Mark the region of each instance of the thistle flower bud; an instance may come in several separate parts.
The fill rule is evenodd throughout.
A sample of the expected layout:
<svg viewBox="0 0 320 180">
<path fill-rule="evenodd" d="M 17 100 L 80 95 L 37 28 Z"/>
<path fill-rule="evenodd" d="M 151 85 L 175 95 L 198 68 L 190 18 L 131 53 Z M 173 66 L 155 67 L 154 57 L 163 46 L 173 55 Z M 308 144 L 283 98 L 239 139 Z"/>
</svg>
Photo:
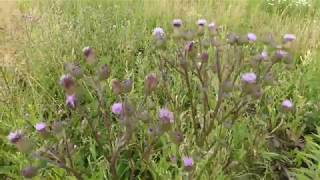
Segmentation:
<svg viewBox="0 0 320 180">
<path fill-rule="evenodd" d="M 209 58 L 209 54 L 207 52 L 203 52 L 200 56 L 202 64 L 203 63 L 207 63 Z"/>
<path fill-rule="evenodd" d="M 111 71 L 108 65 L 106 64 L 103 65 L 99 68 L 97 72 L 97 77 L 98 75 L 99 80 L 105 80 L 109 78 L 111 73 Z"/>
<path fill-rule="evenodd" d="M 84 47 L 82 51 L 83 51 L 83 54 L 85 58 L 87 63 L 89 64 L 93 64 L 97 61 L 96 60 L 95 54 L 92 48 L 90 47 Z"/>
<path fill-rule="evenodd" d="M 148 95 L 149 94 L 156 89 L 156 88 L 158 84 L 158 80 L 155 74 L 153 73 L 150 74 L 146 76 L 144 84 L 145 88 L 145 91 Z"/>
<path fill-rule="evenodd" d="M 166 130 L 170 129 L 171 125 L 174 121 L 174 116 L 172 112 L 165 108 L 161 108 L 163 109 L 160 109 L 158 114 L 162 130 L 166 131 Z"/>
<path fill-rule="evenodd" d="M 172 22 L 173 28 L 180 28 L 182 25 L 182 20 L 180 19 L 174 19 Z"/>
<path fill-rule="evenodd" d="M 247 36 L 248 41 L 251 42 L 255 42 L 257 39 L 256 35 L 253 33 L 248 33 Z"/>
<path fill-rule="evenodd" d="M 217 34 L 218 33 L 217 29 L 217 25 L 213 22 L 212 22 L 208 25 L 208 29 L 211 36 L 213 36 Z"/>
<path fill-rule="evenodd" d="M 238 42 L 240 38 L 239 36 L 234 33 L 231 33 L 227 35 L 227 42 L 231 44 L 235 44 L 238 43 Z"/>
<path fill-rule="evenodd" d="M 73 91 L 74 87 L 75 87 L 75 83 L 71 75 L 67 74 L 63 75 L 60 78 L 59 84 L 66 90 L 64 91 L 70 92 L 68 91 Z"/>
<path fill-rule="evenodd" d="M 66 95 L 66 106 L 69 108 L 74 109 L 76 106 L 76 95 L 74 94 L 70 94 L 72 95 Z"/>
<path fill-rule="evenodd" d="M 27 137 L 24 137 L 21 130 L 18 130 L 14 132 L 10 132 L 7 138 L 10 142 L 10 143 L 14 144 L 19 151 L 27 154 L 30 153 L 33 147 L 33 146 L 32 142 L 27 139 Z"/>
<path fill-rule="evenodd" d="M 112 90 L 115 95 L 119 95 L 122 94 L 123 89 L 122 85 L 120 81 L 116 79 L 112 79 L 111 82 L 111 84 Z"/>
<path fill-rule="evenodd" d="M 191 57 L 189 58 L 194 58 L 197 54 L 197 50 L 195 46 L 195 42 L 193 41 L 189 41 L 185 46 L 185 52 L 186 56 Z"/>
<path fill-rule="evenodd" d="M 289 100 L 287 99 L 283 101 L 281 105 L 283 111 L 285 112 L 289 112 L 293 111 L 294 107 L 294 104 Z"/>
<path fill-rule="evenodd" d="M 276 62 L 278 62 L 284 59 L 288 54 L 286 51 L 282 50 L 278 50 L 274 53 L 273 57 L 273 61 Z"/>
<path fill-rule="evenodd" d="M 35 167 L 30 166 L 28 167 L 27 167 L 21 170 L 21 173 L 24 178 L 32 178 L 37 175 L 37 173 L 38 169 Z"/>
<path fill-rule="evenodd" d="M 171 132 L 170 135 L 171 139 L 173 143 L 178 144 L 182 143 L 184 139 L 183 134 L 179 131 L 173 131 L 175 132 Z"/>
<path fill-rule="evenodd" d="M 183 162 L 183 165 L 185 170 L 187 171 L 191 171 L 193 168 L 194 163 L 192 158 L 190 157 L 184 157 L 182 158 Z"/>
<path fill-rule="evenodd" d="M 152 35 L 153 37 L 154 42 L 156 47 L 162 47 L 165 43 L 165 33 L 163 29 L 159 27 L 156 27 L 153 31 Z"/>
<path fill-rule="evenodd" d="M 293 34 L 285 34 L 283 37 L 283 43 L 286 44 L 286 43 L 294 41 L 296 38 L 297 37 Z"/>
<path fill-rule="evenodd" d="M 65 63 L 64 66 L 65 71 L 71 75 L 72 76 L 76 78 L 78 78 L 82 77 L 83 73 L 81 68 L 78 64 L 70 63 Z"/>
<path fill-rule="evenodd" d="M 129 93 L 132 89 L 132 84 L 133 84 L 132 80 L 128 79 L 127 79 L 123 81 L 122 84 L 123 89 L 124 93 Z"/>
<path fill-rule="evenodd" d="M 207 23 L 208 22 L 204 19 L 200 19 L 197 21 L 198 29 L 197 33 L 199 36 L 203 36 L 205 31 L 205 26 Z"/>
</svg>

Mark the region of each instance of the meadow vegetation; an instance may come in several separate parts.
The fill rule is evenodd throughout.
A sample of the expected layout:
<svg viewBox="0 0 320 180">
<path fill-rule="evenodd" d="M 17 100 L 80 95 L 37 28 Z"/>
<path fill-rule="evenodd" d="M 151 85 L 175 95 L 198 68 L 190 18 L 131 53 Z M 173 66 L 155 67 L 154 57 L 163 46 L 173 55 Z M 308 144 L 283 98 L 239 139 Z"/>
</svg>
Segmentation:
<svg viewBox="0 0 320 180">
<path fill-rule="evenodd" d="M 0 52 L 4 57 L 1 65 L 0 138 L 0 179 L 20 179 L 25 178 L 44 179 L 319 179 L 320 148 L 319 113 L 320 68 L 319 57 L 320 2 L 316 0 L 303 1 L 269 0 L 201 0 L 197 1 L 179 0 L 104 0 L 22 0 L 15 3 L 19 11 L 11 21 L 15 28 L 7 26 L 2 27 L 1 38 L 4 42 Z"/>
</svg>

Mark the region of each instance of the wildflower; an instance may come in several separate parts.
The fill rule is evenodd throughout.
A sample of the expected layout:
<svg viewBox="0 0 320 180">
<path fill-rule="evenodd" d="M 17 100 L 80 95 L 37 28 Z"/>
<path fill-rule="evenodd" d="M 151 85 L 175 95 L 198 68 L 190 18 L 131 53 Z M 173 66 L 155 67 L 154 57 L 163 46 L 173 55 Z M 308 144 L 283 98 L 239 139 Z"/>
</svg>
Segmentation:
<svg viewBox="0 0 320 180">
<path fill-rule="evenodd" d="M 197 55 L 197 51 L 195 47 L 195 42 L 193 41 L 189 41 L 185 46 L 185 52 L 186 56 L 190 56 L 188 57 L 193 58 Z"/>
<path fill-rule="evenodd" d="M 274 53 L 273 58 L 273 60 L 277 62 L 278 61 L 280 61 L 284 59 L 288 54 L 289 53 L 283 50 L 278 50 Z"/>
<path fill-rule="evenodd" d="M 156 74 L 152 73 L 146 76 L 144 84 L 145 88 L 145 92 L 148 94 L 155 90 L 158 84 L 158 80 Z"/>
<path fill-rule="evenodd" d="M 283 43 L 286 43 L 294 41 L 296 38 L 297 37 L 293 34 L 285 34 L 283 37 Z"/>
<path fill-rule="evenodd" d="M 105 65 L 102 65 L 99 69 L 97 73 L 99 79 L 101 80 L 105 80 L 109 78 L 111 73 L 111 71 L 108 65 L 107 64 L 103 64 Z"/>
<path fill-rule="evenodd" d="M 163 40 L 165 37 L 165 33 L 163 29 L 159 27 L 156 27 L 153 31 L 152 36 L 153 34 L 154 39 L 159 40 Z"/>
<path fill-rule="evenodd" d="M 72 95 L 67 95 L 66 98 L 66 103 L 67 107 L 72 108 L 72 109 L 76 107 L 76 95 L 74 94 L 70 94 Z"/>
<path fill-rule="evenodd" d="M 81 77 L 83 73 L 80 66 L 77 64 L 71 63 L 68 63 L 64 64 L 64 67 L 66 72 L 71 73 L 69 74 L 76 78 L 80 78 Z"/>
<path fill-rule="evenodd" d="M 176 28 L 180 28 L 182 25 L 182 20 L 180 19 L 174 19 L 172 23 L 173 27 Z"/>
<path fill-rule="evenodd" d="M 293 110 L 294 106 L 294 104 L 289 100 L 287 99 L 283 101 L 281 105 L 282 106 L 282 110 L 285 112 L 288 112 Z"/>
<path fill-rule="evenodd" d="M 204 35 L 204 31 L 205 29 L 204 28 L 207 23 L 208 22 L 204 19 L 199 19 L 197 22 L 198 27 L 198 31 L 197 32 L 198 36 L 200 36 Z"/>
<path fill-rule="evenodd" d="M 115 115 L 119 115 L 122 114 L 123 110 L 123 104 L 121 103 L 114 103 L 111 108 L 112 113 L 117 114 Z"/>
<path fill-rule="evenodd" d="M 64 74 L 66 75 L 62 75 L 60 78 L 60 81 L 59 82 L 62 87 L 66 90 L 69 90 L 73 88 L 75 84 L 75 83 L 71 75 L 67 74 Z"/>
<path fill-rule="evenodd" d="M 202 27 L 206 25 L 207 23 L 208 22 L 204 19 L 200 19 L 197 21 L 197 25 Z"/>
<path fill-rule="evenodd" d="M 111 82 L 111 84 L 112 90 L 115 95 L 119 95 L 121 94 L 123 89 L 122 85 L 120 81 L 116 79 L 112 79 Z"/>
<path fill-rule="evenodd" d="M 245 73 L 241 76 L 241 80 L 243 83 L 250 84 L 255 84 L 256 82 L 256 80 L 257 78 L 255 73 L 249 72 L 250 73 Z"/>
<path fill-rule="evenodd" d="M 260 58 L 260 60 L 267 60 L 268 59 L 268 55 L 266 51 L 262 51 L 264 52 L 261 52 L 259 56 Z"/>
<path fill-rule="evenodd" d="M 249 42 L 253 42 L 257 40 L 257 38 L 255 34 L 253 33 L 248 33 L 247 36 L 247 38 Z"/>
<path fill-rule="evenodd" d="M 38 122 L 35 126 L 36 131 L 39 133 L 45 133 L 46 131 L 47 125 L 45 123 L 41 122 L 39 124 Z"/>
<path fill-rule="evenodd" d="M 163 108 L 159 110 L 159 115 L 158 113 L 160 121 L 165 124 L 172 123 L 174 122 L 174 116 L 172 112 L 165 108 Z"/>
<path fill-rule="evenodd" d="M 85 58 L 88 64 L 94 64 L 96 61 L 95 54 L 92 48 L 90 47 L 85 47 L 84 49 L 83 47 L 83 51 L 82 49 Z"/>
<path fill-rule="evenodd" d="M 10 143 L 15 144 L 21 140 L 23 136 L 22 132 L 20 131 L 22 130 L 18 130 L 14 132 L 10 132 L 8 136 L 7 137 L 10 142 Z"/>
<path fill-rule="evenodd" d="M 36 167 L 30 166 L 28 167 L 27 167 L 21 170 L 21 173 L 23 177 L 28 178 L 32 178 L 37 175 L 37 173 L 38 169 Z"/>
<path fill-rule="evenodd" d="M 212 23 L 208 24 L 208 29 L 210 33 L 210 35 L 216 35 L 217 33 L 217 27 L 215 23 L 214 22 L 210 22 Z"/>
<path fill-rule="evenodd" d="M 183 161 L 183 165 L 185 169 L 185 170 L 189 171 L 192 170 L 194 163 L 192 158 L 190 157 L 183 157 L 182 159 Z"/>
</svg>

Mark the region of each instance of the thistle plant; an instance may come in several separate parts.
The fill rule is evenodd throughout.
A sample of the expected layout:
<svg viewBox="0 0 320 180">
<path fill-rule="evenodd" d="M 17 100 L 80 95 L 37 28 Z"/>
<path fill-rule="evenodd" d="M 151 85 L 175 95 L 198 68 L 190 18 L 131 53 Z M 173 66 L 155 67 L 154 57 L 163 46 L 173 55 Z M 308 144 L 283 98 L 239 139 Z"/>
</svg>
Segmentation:
<svg viewBox="0 0 320 180">
<path fill-rule="evenodd" d="M 249 112 L 250 106 L 258 106 L 266 100 L 265 89 L 276 85 L 274 75 L 274 68 L 283 68 L 292 65 L 293 59 L 289 48 L 291 43 L 295 40 L 295 36 L 291 34 L 284 35 L 282 40 L 278 42 L 272 37 L 263 38 L 251 32 L 244 34 L 228 33 L 214 22 L 207 23 L 205 19 L 199 19 L 193 29 L 185 29 L 185 24 L 180 18 L 172 21 L 172 34 L 159 27 L 155 28 L 151 35 L 153 52 L 157 58 L 156 68 L 146 74 L 142 85 L 139 81 L 130 78 L 116 79 L 112 72 L 112 65 L 101 63 L 93 48 L 87 46 L 83 50 L 83 63 L 65 63 L 65 74 L 61 76 L 59 83 L 64 94 L 65 113 L 63 117 L 57 114 L 58 120 L 44 120 L 34 125 L 36 134 L 41 137 L 41 142 L 34 144 L 27 137 L 28 132 L 17 131 L 9 134 L 9 142 L 16 146 L 18 150 L 27 154 L 31 166 L 22 170 L 22 175 L 28 178 L 36 176 L 38 172 L 49 166 L 61 168 L 78 179 L 85 179 L 95 172 L 88 172 L 76 162 L 77 146 L 76 135 L 87 136 L 93 138 L 98 155 L 103 159 L 107 178 L 118 179 L 123 178 L 119 170 L 119 164 L 122 159 L 128 158 L 131 177 L 149 177 L 150 171 L 156 171 L 152 164 L 158 162 L 157 158 L 163 154 L 163 148 L 170 148 L 170 161 L 166 162 L 173 167 L 171 177 L 178 176 L 185 176 L 190 179 L 202 177 L 205 172 L 202 167 L 211 162 L 216 155 L 225 151 L 233 149 L 232 141 L 233 125 L 240 121 L 257 112 Z M 284 97 L 278 101 L 281 118 L 279 123 L 266 122 L 266 126 L 257 128 L 263 137 L 275 134 L 282 129 L 282 125 L 286 115 L 294 111 L 294 103 Z M 230 152 L 227 159 L 219 159 L 226 172 L 236 164 Z M 84 98 L 84 93 L 95 98 L 93 103 Z M 170 88 L 173 84 L 181 86 L 178 92 Z M 172 82 L 172 76 L 179 77 L 177 82 Z M 138 100 L 132 96 L 137 93 L 141 93 Z M 79 132 L 79 126 L 83 127 L 83 132 Z M 33 161 L 41 162 L 36 165 Z M 160 92 L 164 95 L 159 97 Z M 174 97 L 185 97 L 180 99 Z"/>
</svg>

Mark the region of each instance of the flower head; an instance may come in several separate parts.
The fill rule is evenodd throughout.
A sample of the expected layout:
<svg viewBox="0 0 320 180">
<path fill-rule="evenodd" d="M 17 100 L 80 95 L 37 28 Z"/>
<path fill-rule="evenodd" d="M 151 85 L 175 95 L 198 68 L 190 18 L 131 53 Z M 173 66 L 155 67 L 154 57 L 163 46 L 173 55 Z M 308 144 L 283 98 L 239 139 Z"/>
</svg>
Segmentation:
<svg viewBox="0 0 320 180">
<path fill-rule="evenodd" d="M 262 51 L 264 52 L 261 52 L 259 56 L 261 60 L 267 60 L 268 59 L 268 55 L 266 51 Z"/>
<path fill-rule="evenodd" d="M 123 112 L 123 104 L 121 103 L 114 103 L 111 108 L 112 113 L 119 115 Z"/>
<path fill-rule="evenodd" d="M 145 90 L 147 94 L 148 92 L 148 94 L 156 89 L 156 88 L 158 84 L 158 80 L 156 74 L 152 73 L 148 75 L 147 75 L 145 79 L 144 86 L 145 84 Z"/>
<path fill-rule="evenodd" d="M 47 125 L 45 123 L 41 122 L 39 124 L 38 122 L 35 126 L 36 131 L 40 133 L 47 131 L 46 130 Z"/>
<path fill-rule="evenodd" d="M 287 99 L 283 101 L 281 105 L 283 110 L 286 111 L 291 111 L 293 109 L 294 105 L 290 100 Z"/>
<path fill-rule="evenodd" d="M 7 137 L 9 141 L 13 144 L 17 143 L 18 142 L 22 139 L 23 135 L 21 131 L 22 130 L 18 130 L 14 132 L 10 132 L 8 136 Z"/>
<path fill-rule="evenodd" d="M 256 80 L 257 78 L 255 73 L 250 72 L 248 73 L 244 73 L 241 77 L 241 81 L 248 84 L 255 84 L 256 82 Z"/>
<path fill-rule="evenodd" d="M 152 34 L 155 39 L 160 40 L 164 39 L 165 38 L 165 34 L 164 30 L 160 27 L 156 27 L 153 31 L 153 33 Z"/>
<path fill-rule="evenodd" d="M 187 172 L 188 171 L 192 170 L 194 163 L 192 158 L 190 157 L 183 157 L 182 159 L 184 168 Z"/>
<path fill-rule="evenodd" d="M 283 42 L 285 43 L 293 41 L 297 38 L 296 37 L 294 34 L 285 34 L 283 37 Z"/>
<path fill-rule="evenodd" d="M 275 56 L 275 60 L 281 60 L 285 58 L 288 54 L 289 53 L 283 50 L 277 50 L 275 53 L 274 58 Z"/>
<path fill-rule="evenodd" d="M 67 107 L 71 108 L 75 108 L 76 104 L 76 95 L 74 94 L 70 95 L 67 95 L 66 98 L 66 103 Z"/>
<path fill-rule="evenodd" d="M 172 23 L 173 27 L 178 28 L 180 28 L 182 25 L 182 20 L 180 19 L 174 19 Z"/>
<path fill-rule="evenodd" d="M 159 115 L 158 113 L 160 121 L 165 124 L 172 123 L 174 122 L 174 117 L 173 112 L 172 112 L 165 108 L 163 108 L 159 110 Z"/>
<path fill-rule="evenodd" d="M 38 169 L 35 167 L 29 166 L 31 167 L 27 167 L 21 170 L 21 173 L 23 177 L 28 178 L 32 178 L 37 175 L 37 173 Z"/>
<path fill-rule="evenodd" d="M 197 25 L 202 27 L 206 25 L 207 23 L 208 22 L 204 19 L 200 19 L 197 21 Z"/>
<path fill-rule="evenodd" d="M 63 75 L 60 77 L 60 79 L 59 84 L 66 89 L 69 89 L 74 86 L 74 81 L 71 75 L 67 74 Z"/>
<path fill-rule="evenodd" d="M 89 57 L 93 52 L 93 49 L 90 47 L 84 47 L 82 51 L 85 57 Z"/>
<path fill-rule="evenodd" d="M 215 23 L 214 22 L 210 22 L 212 23 L 208 24 L 208 29 L 211 30 L 216 30 L 217 27 Z"/>
<path fill-rule="evenodd" d="M 257 38 L 255 34 L 253 33 L 248 33 L 247 36 L 247 38 L 249 42 L 253 42 L 257 40 Z"/>
</svg>

